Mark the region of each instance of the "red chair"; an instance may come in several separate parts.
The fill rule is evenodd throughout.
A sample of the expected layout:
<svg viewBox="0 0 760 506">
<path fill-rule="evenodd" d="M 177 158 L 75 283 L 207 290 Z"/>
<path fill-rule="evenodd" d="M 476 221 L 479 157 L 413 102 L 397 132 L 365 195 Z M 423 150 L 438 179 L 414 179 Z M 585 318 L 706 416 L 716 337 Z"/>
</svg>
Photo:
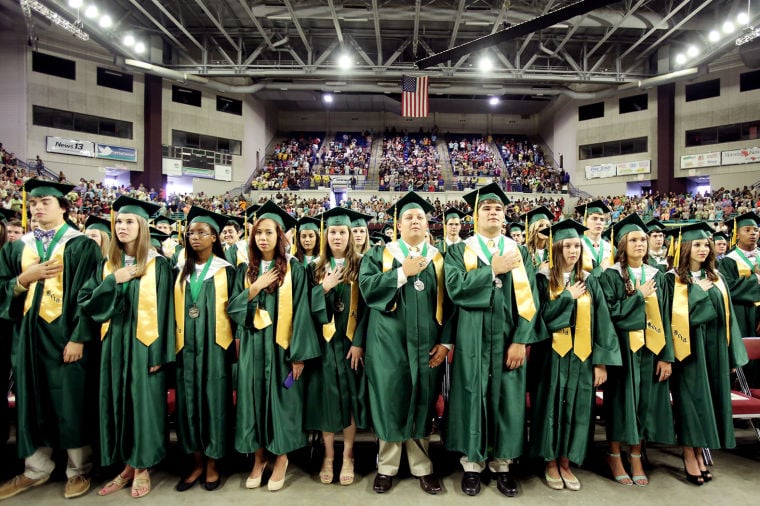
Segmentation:
<svg viewBox="0 0 760 506">
<path fill-rule="evenodd" d="M 743 339 L 749 360 L 760 360 L 760 337 L 745 337 Z M 746 377 L 740 367 L 737 371 L 737 378 L 738 378 L 741 390 L 745 395 L 749 395 L 756 398 L 760 398 L 760 388 L 753 389 L 749 387 Z"/>
<path fill-rule="evenodd" d="M 760 419 L 760 389 L 751 389 L 741 368 L 739 367 L 736 372 L 738 381 L 741 391 L 731 390 L 731 399 L 733 418 L 738 419 L 746 419 L 754 431 L 759 442 L 760 440 L 760 427 L 756 426 L 753 419 Z M 743 340 L 750 360 L 760 360 L 760 337 L 745 337 Z"/>
</svg>

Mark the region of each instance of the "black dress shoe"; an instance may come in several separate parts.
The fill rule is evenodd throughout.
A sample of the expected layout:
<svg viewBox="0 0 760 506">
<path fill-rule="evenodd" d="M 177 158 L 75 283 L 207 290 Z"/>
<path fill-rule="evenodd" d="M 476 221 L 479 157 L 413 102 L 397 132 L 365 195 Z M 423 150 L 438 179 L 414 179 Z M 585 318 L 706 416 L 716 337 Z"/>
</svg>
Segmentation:
<svg viewBox="0 0 760 506">
<path fill-rule="evenodd" d="M 198 483 L 199 479 L 200 478 L 197 478 L 191 482 L 187 482 L 183 479 L 180 480 L 177 484 L 175 488 L 175 490 L 179 492 L 183 492 L 188 490 L 192 488 Z"/>
<path fill-rule="evenodd" d="M 430 474 L 418 477 L 421 489 L 425 492 L 429 494 L 434 495 L 442 491 L 440 481 L 434 474 Z"/>
<path fill-rule="evenodd" d="M 216 481 L 210 482 L 212 481 L 206 481 L 203 486 L 207 491 L 211 491 L 215 490 L 220 487 L 221 483 L 221 477 L 218 477 Z"/>
<path fill-rule="evenodd" d="M 497 487 L 499 491 L 508 497 L 514 497 L 518 494 L 516 481 L 510 472 L 496 472 Z"/>
<path fill-rule="evenodd" d="M 481 489 L 481 477 L 480 473 L 476 472 L 464 472 L 461 483 L 461 488 L 464 493 L 469 496 L 474 496 L 478 495 Z"/>
<path fill-rule="evenodd" d="M 373 490 L 377 493 L 384 493 L 391 489 L 392 485 L 392 476 L 390 476 L 378 473 L 374 480 L 373 486 Z"/>
</svg>

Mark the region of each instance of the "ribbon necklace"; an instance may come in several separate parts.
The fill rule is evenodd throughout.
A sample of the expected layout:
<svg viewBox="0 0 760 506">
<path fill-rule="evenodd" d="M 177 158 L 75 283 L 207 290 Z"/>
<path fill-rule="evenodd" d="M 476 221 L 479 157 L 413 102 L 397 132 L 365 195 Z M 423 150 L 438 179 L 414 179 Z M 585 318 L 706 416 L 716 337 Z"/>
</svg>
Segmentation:
<svg viewBox="0 0 760 506">
<path fill-rule="evenodd" d="M 755 267 L 760 266 L 760 260 L 758 260 L 756 256 L 755 260 L 755 264 L 753 266 L 753 262 L 743 253 L 741 249 L 737 247 L 735 250 L 737 254 L 748 266 L 750 270 L 750 272 L 754 272 Z"/>
<path fill-rule="evenodd" d="M 599 249 L 598 253 L 593 245 L 592 241 L 586 236 L 584 236 L 583 239 L 586 244 L 591 251 L 594 256 L 596 261 L 598 265 L 602 263 L 603 250 L 603 242 L 600 238 L 599 245 Z"/>
<path fill-rule="evenodd" d="M 214 258 L 213 253 L 206 262 L 199 276 L 196 268 L 192 273 L 189 278 L 191 301 L 195 304 L 199 296 L 201 287 L 210 267 L 210 266 Z"/>
<path fill-rule="evenodd" d="M 53 237 L 46 250 L 41 240 L 35 239 L 37 251 L 40 258 L 40 263 L 43 263 L 49 260 L 51 255 L 55 248 L 67 229 L 68 225 L 64 222 L 60 229 L 56 233 Z"/>
<path fill-rule="evenodd" d="M 482 251 L 490 264 L 493 256 L 480 234 L 478 234 L 477 236 Z M 504 236 L 499 236 L 498 250 L 501 257 L 504 253 Z"/>
</svg>

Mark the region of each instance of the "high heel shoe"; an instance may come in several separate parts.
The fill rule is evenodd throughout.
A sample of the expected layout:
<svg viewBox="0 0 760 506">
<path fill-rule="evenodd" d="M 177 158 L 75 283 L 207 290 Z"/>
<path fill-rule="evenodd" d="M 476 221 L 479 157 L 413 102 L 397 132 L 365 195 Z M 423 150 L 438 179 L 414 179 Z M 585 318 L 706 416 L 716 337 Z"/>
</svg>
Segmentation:
<svg viewBox="0 0 760 506">
<path fill-rule="evenodd" d="M 272 480 L 271 476 L 267 484 L 268 491 L 277 491 L 281 489 L 284 485 L 288 464 L 288 460 L 286 460 L 282 478 L 278 480 Z"/>
<path fill-rule="evenodd" d="M 709 470 L 710 469 L 706 469 L 706 470 L 700 472 L 704 482 L 706 483 L 712 480 L 713 476 Z"/>
<path fill-rule="evenodd" d="M 319 474 L 321 483 L 326 484 L 331 484 L 333 480 L 334 476 L 333 465 L 334 461 L 334 457 L 324 457 L 323 464 Z"/>
<path fill-rule="evenodd" d="M 245 488 L 250 489 L 254 489 L 260 487 L 264 470 L 266 467 L 266 462 L 263 463 L 265 464 L 261 466 L 261 469 L 257 477 L 249 476 L 246 480 L 245 484 Z M 255 463 L 252 471 L 255 475 L 256 468 Z"/>
<path fill-rule="evenodd" d="M 649 483 L 648 476 L 644 474 L 642 475 L 634 475 L 631 477 L 634 484 L 638 486 L 647 486 Z M 630 456 L 631 459 L 635 458 L 640 459 L 643 457 L 640 453 L 638 454 L 631 453 Z"/>
<path fill-rule="evenodd" d="M 344 457 L 342 467 L 340 473 L 340 484 L 344 486 L 351 485 L 354 481 L 355 476 L 354 471 L 354 459 L 350 458 Z"/>
<path fill-rule="evenodd" d="M 616 475 L 615 476 L 613 471 L 613 477 L 615 481 L 622 485 L 629 486 L 633 486 L 634 482 L 628 474 Z M 620 459 L 622 461 L 620 453 L 612 453 L 608 452 L 607 457 L 608 465 L 612 471 L 612 467 L 610 461 L 615 458 Z"/>
<path fill-rule="evenodd" d="M 705 483 L 703 477 L 700 472 L 700 474 L 693 475 L 689 473 L 688 469 L 686 464 L 685 457 L 682 457 L 683 464 L 684 466 L 684 470 L 687 482 L 691 483 L 697 486 L 701 486 Z"/>
</svg>

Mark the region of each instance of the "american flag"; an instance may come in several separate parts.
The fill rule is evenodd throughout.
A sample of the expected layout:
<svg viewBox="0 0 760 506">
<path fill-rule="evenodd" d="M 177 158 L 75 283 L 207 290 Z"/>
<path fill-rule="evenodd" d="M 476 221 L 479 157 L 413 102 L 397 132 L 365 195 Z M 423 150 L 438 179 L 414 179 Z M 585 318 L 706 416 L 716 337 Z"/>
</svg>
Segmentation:
<svg viewBox="0 0 760 506">
<path fill-rule="evenodd" d="M 402 117 L 428 117 L 428 76 L 419 77 L 402 76 Z"/>
</svg>

